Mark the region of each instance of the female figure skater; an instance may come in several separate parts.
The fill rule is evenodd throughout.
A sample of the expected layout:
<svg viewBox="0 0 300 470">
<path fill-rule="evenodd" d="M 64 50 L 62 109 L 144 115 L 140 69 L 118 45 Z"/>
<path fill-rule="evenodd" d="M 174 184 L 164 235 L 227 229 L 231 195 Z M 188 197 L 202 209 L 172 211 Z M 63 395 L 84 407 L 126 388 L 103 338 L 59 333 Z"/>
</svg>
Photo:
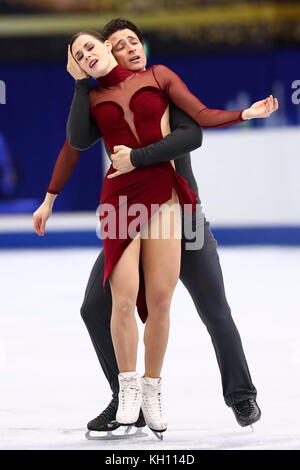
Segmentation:
<svg viewBox="0 0 300 470">
<path fill-rule="evenodd" d="M 169 329 L 169 313 L 172 295 L 179 276 L 180 259 L 179 216 L 172 219 L 166 208 L 177 202 L 183 207 L 188 203 L 194 211 L 198 196 L 189 188 L 186 180 L 176 173 L 171 162 L 137 168 L 132 172 L 118 176 L 111 165 L 105 177 L 99 204 L 110 204 L 116 209 L 117 237 L 109 236 L 103 240 L 105 263 L 103 288 L 108 278 L 111 286 L 113 305 L 111 325 L 112 337 L 118 364 L 120 389 L 117 422 L 128 426 L 136 421 L 141 407 L 147 424 L 152 431 L 162 432 L 166 430 L 167 424 L 161 397 L 161 379 L 160 374 L 167 345 Z M 191 94 L 175 73 L 163 66 L 154 66 L 144 72 L 134 73 L 119 66 L 111 53 L 110 41 L 103 41 L 97 32 L 80 32 L 72 38 L 69 50 L 85 74 L 98 79 L 98 85 L 90 93 L 91 114 L 111 152 L 119 145 L 135 148 L 147 145 L 160 139 L 169 132 L 168 113 L 169 98 L 203 127 L 222 127 L 238 123 L 248 118 L 268 116 L 277 105 L 272 98 L 256 103 L 246 110 L 234 111 L 210 110 Z M 126 238 L 118 238 L 120 226 L 118 221 L 121 210 L 118 199 L 120 195 L 127 197 L 128 209 L 136 203 L 144 204 L 148 213 L 133 231 L 128 234 L 130 215 L 126 221 Z M 138 337 L 137 325 L 133 314 L 136 303 L 143 322 L 147 320 L 145 328 L 145 375 L 141 379 L 136 372 L 136 361 Z M 160 218 L 150 212 L 151 203 L 165 204 Z M 158 229 L 159 239 L 145 238 L 141 235 L 145 229 L 151 232 Z M 163 239 L 162 232 L 166 223 L 170 223 L 169 240 Z M 70 115 L 70 123 L 76 127 Z M 142 277 L 146 288 L 140 282 Z M 100 214 L 102 222 L 104 217 Z"/>
</svg>

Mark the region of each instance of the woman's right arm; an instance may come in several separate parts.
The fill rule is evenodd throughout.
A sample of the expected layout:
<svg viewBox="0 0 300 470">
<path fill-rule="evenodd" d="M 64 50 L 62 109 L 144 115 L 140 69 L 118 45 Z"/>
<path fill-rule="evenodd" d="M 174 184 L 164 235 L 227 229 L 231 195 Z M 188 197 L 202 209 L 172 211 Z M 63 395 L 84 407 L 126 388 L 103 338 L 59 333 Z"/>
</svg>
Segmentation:
<svg viewBox="0 0 300 470">
<path fill-rule="evenodd" d="M 33 222 L 34 228 L 37 234 L 43 236 L 45 233 L 46 222 L 51 215 L 54 202 L 57 196 L 57 194 L 53 194 L 47 192 L 44 201 L 39 207 L 33 214 Z"/>
<path fill-rule="evenodd" d="M 53 204 L 55 199 L 62 189 L 72 173 L 80 157 L 80 152 L 69 145 L 68 139 L 66 139 L 64 144 L 60 151 L 55 164 L 51 178 L 44 201 L 38 209 L 34 212 L 33 216 L 34 230 L 40 235 L 44 235 L 46 223 L 52 212 Z"/>
</svg>

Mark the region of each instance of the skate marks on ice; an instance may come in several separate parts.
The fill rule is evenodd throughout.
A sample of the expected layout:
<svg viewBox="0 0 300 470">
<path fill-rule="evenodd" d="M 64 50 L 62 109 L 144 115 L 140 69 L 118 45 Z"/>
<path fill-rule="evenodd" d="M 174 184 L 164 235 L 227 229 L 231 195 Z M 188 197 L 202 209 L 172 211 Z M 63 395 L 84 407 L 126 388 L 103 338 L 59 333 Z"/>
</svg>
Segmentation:
<svg viewBox="0 0 300 470">
<path fill-rule="evenodd" d="M 212 450 L 264 450 L 269 449 L 273 450 L 290 449 L 300 449 L 300 434 L 296 435 L 290 435 L 268 432 L 259 430 L 254 423 L 252 431 L 250 426 L 233 431 L 228 429 L 223 431 L 219 430 L 214 432 L 211 428 L 208 430 L 203 429 L 199 430 L 191 429 L 180 430 L 182 429 L 173 430 L 168 440 L 170 450 L 174 443 L 174 448 L 191 450 L 195 449 Z M 184 440 L 187 447 L 182 445 Z"/>
<path fill-rule="evenodd" d="M 141 439 L 150 436 L 140 429 L 133 431 L 129 434 L 124 435 L 124 429 L 118 429 L 113 433 L 113 437 L 107 436 L 107 433 L 93 433 L 88 439 L 86 436 L 87 432 L 87 428 L 73 428 L 37 427 L 14 427 L 0 429 L 0 450 L 36 450 L 40 449 L 47 450 L 82 449 L 86 450 L 93 449 L 108 449 L 119 448 L 119 442 L 125 442 L 123 448 L 126 449 L 129 441 L 133 444 L 134 448 L 139 449 Z"/>
<path fill-rule="evenodd" d="M 211 429 L 169 429 L 164 435 L 164 441 L 159 441 L 147 428 L 142 431 L 144 435 L 140 437 L 131 435 L 126 438 L 103 439 L 88 440 L 85 436 L 87 428 L 65 428 L 27 427 L 23 426 L 14 428 L 1 429 L 0 449 L 116 449 L 122 450 L 155 449 L 207 450 L 278 449 L 300 449 L 300 435 L 286 435 L 258 430 L 257 427 L 252 433 L 250 428 L 233 431 L 227 430 L 215 432 Z M 124 435 L 124 430 L 118 430 L 120 435 Z"/>
</svg>

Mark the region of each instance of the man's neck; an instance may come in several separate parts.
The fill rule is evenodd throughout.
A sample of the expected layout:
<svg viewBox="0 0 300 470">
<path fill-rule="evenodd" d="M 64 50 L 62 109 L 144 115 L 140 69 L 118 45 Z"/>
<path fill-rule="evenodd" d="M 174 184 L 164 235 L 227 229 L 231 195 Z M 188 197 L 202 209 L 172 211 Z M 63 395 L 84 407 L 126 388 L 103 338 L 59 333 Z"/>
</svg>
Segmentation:
<svg viewBox="0 0 300 470">
<path fill-rule="evenodd" d="M 144 67 L 144 68 L 132 70 L 130 68 L 126 69 L 129 70 L 134 73 L 144 71 L 146 70 L 146 67 Z"/>
</svg>

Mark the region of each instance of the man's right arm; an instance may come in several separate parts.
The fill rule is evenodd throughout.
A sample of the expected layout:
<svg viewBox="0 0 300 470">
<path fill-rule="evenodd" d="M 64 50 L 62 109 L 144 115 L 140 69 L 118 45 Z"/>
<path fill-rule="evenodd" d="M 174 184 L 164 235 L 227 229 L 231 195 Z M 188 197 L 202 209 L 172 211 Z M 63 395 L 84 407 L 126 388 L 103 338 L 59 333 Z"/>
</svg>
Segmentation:
<svg viewBox="0 0 300 470">
<path fill-rule="evenodd" d="M 90 90 L 88 78 L 83 78 L 85 79 L 76 80 L 74 93 L 68 118 L 66 132 L 71 146 L 79 150 L 84 150 L 94 145 L 102 136 L 100 131 L 95 122 L 91 119 L 90 114 L 89 94 Z"/>
</svg>

